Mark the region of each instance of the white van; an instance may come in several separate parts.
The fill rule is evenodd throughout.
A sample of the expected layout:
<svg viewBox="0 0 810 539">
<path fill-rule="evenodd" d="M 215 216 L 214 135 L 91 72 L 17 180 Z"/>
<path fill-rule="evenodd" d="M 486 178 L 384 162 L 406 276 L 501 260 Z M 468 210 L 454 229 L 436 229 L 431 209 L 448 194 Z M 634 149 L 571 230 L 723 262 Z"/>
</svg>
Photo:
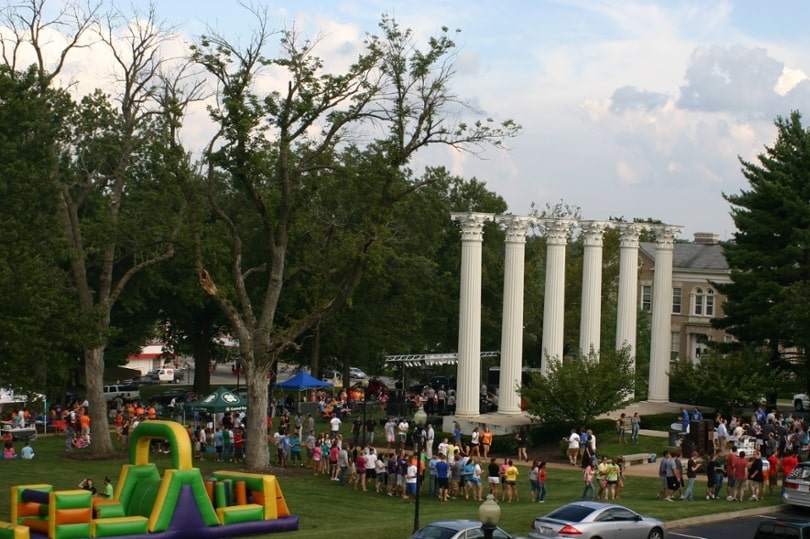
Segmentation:
<svg viewBox="0 0 810 539">
<path fill-rule="evenodd" d="M 162 368 L 157 370 L 157 377 L 160 382 L 166 382 L 171 383 L 175 382 L 175 369 L 171 368 Z"/>
</svg>

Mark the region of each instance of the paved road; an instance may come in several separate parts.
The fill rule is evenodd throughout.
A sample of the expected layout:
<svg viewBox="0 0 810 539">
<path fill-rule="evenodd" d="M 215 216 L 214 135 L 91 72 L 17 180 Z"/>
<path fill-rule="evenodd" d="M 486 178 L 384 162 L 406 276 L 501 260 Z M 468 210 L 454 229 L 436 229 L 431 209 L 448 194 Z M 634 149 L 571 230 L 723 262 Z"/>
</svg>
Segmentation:
<svg viewBox="0 0 810 539">
<path fill-rule="evenodd" d="M 785 506 L 778 508 L 776 513 L 766 514 L 747 514 L 722 520 L 717 520 L 669 530 L 668 537 L 672 539 L 752 539 L 756 529 L 760 522 L 765 519 L 790 518 L 810 519 L 810 510 L 804 510 L 800 508 L 790 508 Z M 756 511 L 747 511 L 744 513 L 752 513 Z"/>
</svg>

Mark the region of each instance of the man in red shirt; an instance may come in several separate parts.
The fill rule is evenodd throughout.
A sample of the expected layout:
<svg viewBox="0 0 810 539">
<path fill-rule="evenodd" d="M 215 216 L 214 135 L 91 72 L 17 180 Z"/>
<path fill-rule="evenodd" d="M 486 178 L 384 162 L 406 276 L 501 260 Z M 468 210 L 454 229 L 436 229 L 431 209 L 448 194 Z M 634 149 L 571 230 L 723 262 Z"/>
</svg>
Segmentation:
<svg viewBox="0 0 810 539">
<path fill-rule="evenodd" d="M 792 471 L 798 464 L 798 460 L 791 450 L 787 450 L 785 456 L 781 459 L 781 464 L 783 472 L 782 487 L 781 494 L 783 497 L 785 490 L 785 479 L 789 476 Z"/>
<path fill-rule="evenodd" d="M 748 463 L 745 452 L 741 451 L 733 460 L 733 471 L 735 482 L 735 491 L 732 500 L 743 501 L 746 490 Z M 728 474 L 732 474 L 732 470 L 729 470 Z"/>
<path fill-rule="evenodd" d="M 772 495 L 774 488 L 777 484 L 779 473 L 779 460 L 775 451 L 768 456 L 769 469 L 768 478 L 768 484 L 767 486 L 769 495 Z"/>
</svg>

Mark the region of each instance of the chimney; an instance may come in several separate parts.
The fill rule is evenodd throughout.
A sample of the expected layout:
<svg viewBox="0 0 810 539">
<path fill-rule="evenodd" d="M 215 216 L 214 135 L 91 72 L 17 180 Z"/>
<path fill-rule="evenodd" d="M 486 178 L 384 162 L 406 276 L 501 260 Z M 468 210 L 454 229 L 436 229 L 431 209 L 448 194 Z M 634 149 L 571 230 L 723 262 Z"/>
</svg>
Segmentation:
<svg viewBox="0 0 810 539">
<path fill-rule="evenodd" d="M 719 242 L 719 235 L 715 233 L 705 232 L 695 232 L 694 235 L 694 243 L 704 245 L 717 245 Z"/>
</svg>

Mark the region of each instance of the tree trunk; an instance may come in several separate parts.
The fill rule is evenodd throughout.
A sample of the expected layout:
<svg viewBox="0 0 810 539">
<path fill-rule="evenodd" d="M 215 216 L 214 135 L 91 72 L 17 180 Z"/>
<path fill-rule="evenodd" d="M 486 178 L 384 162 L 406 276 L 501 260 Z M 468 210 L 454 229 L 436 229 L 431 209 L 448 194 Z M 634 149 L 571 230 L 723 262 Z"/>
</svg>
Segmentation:
<svg viewBox="0 0 810 539">
<path fill-rule="evenodd" d="M 194 374 L 193 391 L 200 395 L 206 395 L 210 393 L 210 374 L 211 356 L 210 345 L 208 336 L 198 333 L 192 333 L 190 336 L 193 358 L 194 358 Z"/>
<path fill-rule="evenodd" d="M 269 459 L 267 440 L 267 429 L 266 422 L 268 403 L 268 397 L 266 369 L 257 367 L 252 359 L 243 362 L 248 401 L 247 424 L 247 429 L 250 434 L 246 444 L 246 466 L 249 470 L 259 472 L 267 469 Z"/>
<path fill-rule="evenodd" d="M 102 392 L 104 369 L 104 345 L 85 350 L 85 379 L 91 418 L 91 453 L 97 457 L 114 457 L 115 453 L 110 435 L 107 410 L 107 403 Z"/>
</svg>

